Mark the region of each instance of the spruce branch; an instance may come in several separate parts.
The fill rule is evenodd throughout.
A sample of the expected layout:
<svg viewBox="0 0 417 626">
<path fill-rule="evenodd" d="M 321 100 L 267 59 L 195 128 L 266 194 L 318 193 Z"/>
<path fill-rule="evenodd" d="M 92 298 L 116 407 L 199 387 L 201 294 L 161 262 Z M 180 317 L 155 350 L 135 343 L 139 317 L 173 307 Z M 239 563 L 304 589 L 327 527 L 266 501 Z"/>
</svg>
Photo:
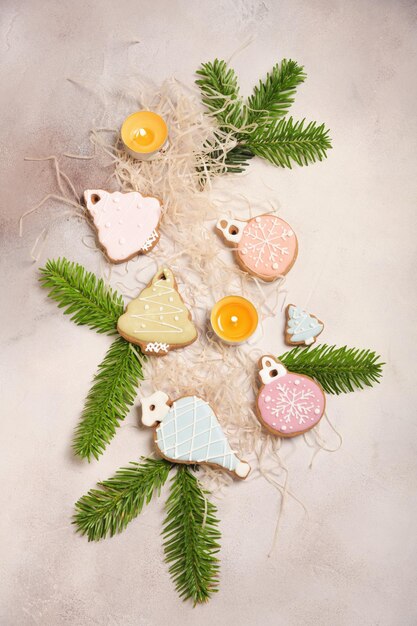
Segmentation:
<svg viewBox="0 0 417 626">
<path fill-rule="evenodd" d="M 326 151 L 331 148 L 331 142 L 329 136 L 329 130 L 325 129 L 324 124 L 318 125 L 315 121 L 305 124 L 305 120 L 294 122 L 291 116 L 289 119 L 282 119 L 257 127 L 246 140 L 245 144 L 254 154 L 263 158 L 278 166 L 292 168 L 292 161 L 301 166 L 320 161 L 327 156 Z"/>
<path fill-rule="evenodd" d="M 274 66 L 271 72 L 267 74 L 265 81 L 259 81 L 259 85 L 254 88 L 253 93 L 248 100 L 248 123 L 267 123 L 274 119 L 279 118 L 285 115 L 293 102 L 296 89 L 299 84 L 303 83 L 306 78 L 303 66 L 299 66 L 295 61 L 284 59 L 279 63 Z"/>
<path fill-rule="evenodd" d="M 226 130 L 231 127 L 239 127 L 244 123 L 242 98 L 239 94 L 239 88 L 237 78 L 233 69 L 227 67 L 226 61 L 215 59 L 214 62 L 203 63 L 196 73 L 200 77 L 195 81 L 200 89 L 202 100 L 209 110 L 216 118 L 221 128 Z"/>
<path fill-rule="evenodd" d="M 232 173 L 239 173 L 244 171 L 248 164 L 248 162 L 254 155 L 250 150 L 241 144 L 237 144 L 236 146 L 227 152 L 225 156 L 223 150 L 217 148 L 213 148 L 212 152 L 209 152 L 210 168 L 211 171 L 216 170 L 217 174 Z M 203 188 L 206 181 L 206 171 L 207 165 L 202 164 L 201 166 L 197 166 L 197 170 L 200 174 L 200 183 Z M 208 142 L 207 144 L 208 148 L 210 145 Z"/>
<path fill-rule="evenodd" d="M 202 100 L 216 120 L 221 131 L 229 134 L 236 135 L 236 147 L 226 153 L 226 157 L 223 163 L 223 150 L 214 148 L 209 154 L 210 161 L 217 162 L 215 167 L 218 173 L 238 173 L 243 171 L 254 154 L 246 146 L 240 146 L 237 141 L 240 135 L 237 129 L 245 124 L 245 109 L 239 90 L 237 78 L 233 69 L 229 69 L 224 61 L 215 59 L 215 61 L 202 64 L 200 69 L 196 73 L 199 77 L 196 83 L 200 89 Z M 205 176 L 203 167 L 197 167 L 198 171 L 201 172 L 201 182 L 204 187 Z M 217 142 L 221 143 L 225 141 L 219 133 L 216 138 Z M 210 147 L 209 141 L 205 147 Z"/>
<path fill-rule="evenodd" d="M 163 530 L 164 542 L 164 548 L 166 560 L 170 565 L 169 571 L 173 579 L 179 594 L 184 600 L 191 598 L 195 604 L 207 602 L 212 594 L 217 591 L 219 579 L 219 562 L 216 556 L 220 548 L 219 541 L 221 535 L 218 529 L 218 520 L 216 516 L 216 509 L 212 503 L 206 499 L 207 492 L 202 490 L 197 480 L 188 467 L 179 465 L 171 483 L 170 495 L 166 504 L 166 517 Z"/>
<path fill-rule="evenodd" d="M 330 394 L 337 394 L 350 392 L 381 382 L 383 363 L 380 356 L 368 349 L 362 349 L 331 346 L 322 344 L 316 347 L 306 349 L 302 347 L 297 347 L 278 357 L 279 359 L 289 371 L 310 376 L 320 383 L 324 391 Z"/>
<path fill-rule="evenodd" d="M 236 146 L 227 154 L 224 168 L 214 168 L 217 174 L 243 171 L 253 156 L 259 156 L 278 166 L 291 168 L 294 162 L 301 166 L 320 161 L 326 157 L 327 150 L 331 149 L 331 142 L 328 131 L 323 124 L 312 122 L 306 124 L 305 120 L 294 122 L 292 118 L 282 119 L 289 109 L 293 101 L 297 86 L 305 81 L 306 75 L 303 68 L 294 61 L 285 59 L 275 65 L 264 81 L 261 80 L 245 103 L 240 95 L 236 74 L 224 61 L 216 59 L 213 63 L 204 63 L 197 72 L 198 78 L 196 82 L 200 89 L 202 100 L 219 124 L 220 129 L 236 139 Z M 216 151 L 209 155 L 216 160 Z"/>
<path fill-rule="evenodd" d="M 132 463 L 127 467 L 119 469 L 113 477 L 98 484 L 99 489 L 92 489 L 78 500 L 75 506 L 76 511 L 73 520 L 78 532 L 87 536 L 89 541 L 97 541 L 108 536 L 112 536 L 123 531 L 131 521 L 141 513 L 143 506 L 148 504 L 154 495 L 160 495 L 161 490 L 167 479 L 172 465 L 164 460 L 143 459 L 141 463 Z"/>
<path fill-rule="evenodd" d="M 123 312 L 124 307 L 122 297 L 105 285 L 103 280 L 96 277 L 93 273 L 87 272 L 83 266 L 69 261 L 63 257 L 56 260 L 48 260 L 44 268 L 40 269 L 41 275 L 39 280 L 42 286 L 49 290 L 49 297 L 58 303 L 59 308 L 63 308 L 65 314 L 71 315 L 71 319 L 78 325 L 86 325 L 100 333 L 115 334 L 118 319 Z"/>
<path fill-rule="evenodd" d="M 117 337 L 111 345 L 94 378 L 93 385 L 89 391 L 79 425 L 76 429 L 73 446 L 76 455 L 89 460 L 93 457 L 98 458 L 113 437 L 120 422 L 124 419 L 133 403 L 136 396 L 136 390 L 140 380 L 143 380 L 142 364 L 146 358 L 138 347 L 134 347 L 121 337 Z"/>
<path fill-rule="evenodd" d="M 235 147 L 228 152 L 226 156 L 225 163 L 227 167 L 227 171 L 230 172 L 240 173 L 247 167 L 249 160 L 255 156 L 253 152 L 249 148 L 242 144 L 238 143 Z"/>
</svg>

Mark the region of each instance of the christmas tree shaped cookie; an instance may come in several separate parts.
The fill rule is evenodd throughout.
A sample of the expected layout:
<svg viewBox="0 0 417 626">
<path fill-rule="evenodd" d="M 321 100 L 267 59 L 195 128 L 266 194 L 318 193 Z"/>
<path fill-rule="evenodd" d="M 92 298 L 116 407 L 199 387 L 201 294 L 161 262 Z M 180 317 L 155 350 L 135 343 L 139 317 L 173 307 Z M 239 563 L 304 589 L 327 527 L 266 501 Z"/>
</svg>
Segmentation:
<svg viewBox="0 0 417 626">
<path fill-rule="evenodd" d="M 186 346 L 194 342 L 198 336 L 189 312 L 177 290 L 176 282 L 172 271 L 165 267 L 159 270 L 150 283 L 140 294 L 140 295 L 129 303 L 125 312 L 118 320 L 117 328 L 120 335 L 130 342 L 139 345 L 145 354 L 165 355 L 168 351 Z"/>
<path fill-rule="evenodd" d="M 291 304 L 286 307 L 286 317 L 285 340 L 288 345 L 310 345 L 314 343 L 317 337 L 324 329 L 324 325 L 318 318 L 311 314 L 294 305 Z"/>
<path fill-rule="evenodd" d="M 98 243 L 111 263 L 121 263 L 127 261 L 137 255 L 147 253 L 155 246 L 159 239 L 159 233 L 158 228 L 161 216 L 161 205 L 159 200 L 154 197 L 143 196 L 138 192 L 123 193 L 119 192 L 110 193 L 104 190 L 85 190 L 84 197 L 88 214 L 97 233 Z"/>
<path fill-rule="evenodd" d="M 155 443 L 162 456 L 168 460 L 178 463 L 191 464 L 206 464 L 224 469 L 238 478 L 246 478 L 250 471 L 249 464 L 239 459 L 231 448 L 214 412 L 208 403 L 197 396 L 186 396 L 170 402 L 168 397 L 163 391 L 157 391 L 149 397 L 142 400 L 142 421 L 145 426 L 155 427 L 154 436 Z"/>
</svg>

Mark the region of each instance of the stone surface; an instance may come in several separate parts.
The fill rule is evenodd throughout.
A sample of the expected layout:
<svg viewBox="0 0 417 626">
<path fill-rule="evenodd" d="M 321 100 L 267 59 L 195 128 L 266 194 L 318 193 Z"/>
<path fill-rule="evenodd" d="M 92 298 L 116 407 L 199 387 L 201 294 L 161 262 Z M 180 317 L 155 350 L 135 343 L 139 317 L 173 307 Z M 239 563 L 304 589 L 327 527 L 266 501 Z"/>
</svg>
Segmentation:
<svg viewBox="0 0 417 626">
<path fill-rule="evenodd" d="M 5 626 L 50 625 L 190 626 L 199 623 L 277 626 L 408 626 L 416 623 L 416 473 L 415 296 L 416 48 L 416 4 L 406 0 L 231 1 L 137 0 L 110 1 L 2 0 L 0 35 L 1 63 L 1 281 L 2 416 L 0 422 L 2 492 L 0 586 L 0 623 Z M 332 131 L 334 149 L 325 163 L 291 172 L 254 162 L 239 189 L 276 201 L 300 238 L 300 256 L 287 282 L 292 301 L 317 312 L 325 323 L 324 342 L 375 347 L 387 362 L 383 384 L 375 389 L 327 400 L 329 415 L 344 439 L 339 453 L 321 453 L 309 470 L 310 451 L 302 439 L 283 443 L 282 455 L 290 471 L 290 488 L 307 507 L 309 516 L 287 495 L 277 549 L 268 559 L 281 498 L 271 485 L 259 480 L 236 484 L 219 503 L 223 534 L 221 589 L 208 606 L 195 609 L 179 601 L 164 565 L 159 537 L 163 501 L 154 503 L 122 535 L 93 545 L 76 536 L 70 524 L 74 500 L 118 467 L 148 451 L 149 438 L 136 428 L 138 415 L 133 410 L 99 464 L 74 461 L 70 449 L 71 436 L 94 370 L 109 340 L 69 323 L 36 285 L 36 264 L 32 264 L 28 252 L 44 226 L 52 226 L 42 259 L 65 254 L 96 270 L 100 259 L 80 243 L 80 226 L 68 217 L 52 223 L 63 207 L 54 201 L 27 220 L 23 239 L 18 238 L 17 218 L 54 187 L 51 163 L 28 163 L 23 157 L 91 151 L 86 135 L 93 122 L 101 123 L 100 98 L 84 87 L 121 83 L 135 71 L 159 81 L 173 74 L 190 85 L 198 63 L 217 57 L 227 58 L 248 43 L 233 59 L 244 93 L 284 55 L 304 63 L 310 77 L 298 93 L 293 115 L 326 121 Z M 80 193 L 84 188 L 105 186 L 109 171 L 97 170 L 96 164 L 61 160 Z M 337 442 L 329 427 L 322 431 L 331 447 Z M 283 344 L 278 337 L 266 347 L 279 353 Z"/>
</svg>

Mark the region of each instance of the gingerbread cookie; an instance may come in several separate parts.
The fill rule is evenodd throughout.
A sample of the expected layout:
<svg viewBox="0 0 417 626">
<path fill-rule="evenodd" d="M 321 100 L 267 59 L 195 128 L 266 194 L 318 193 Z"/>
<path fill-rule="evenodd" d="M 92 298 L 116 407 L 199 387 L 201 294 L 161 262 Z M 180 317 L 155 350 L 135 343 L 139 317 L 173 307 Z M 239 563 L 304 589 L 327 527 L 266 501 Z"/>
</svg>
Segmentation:
<svg viewBox="0 0 417 626">
<path fill-rule="evenodd" d="M 177 290 L 176 282 L 172 272 L 169 268 L 165 267 L 158 271 L 148 286 L 141 292 L 139 296 L 129 303 L 124 314 L 118 320 L 117 329 L 120 335 L 130 342 L 139 345 L 145 354 L 165 355 L 170 350 L 184 347 L 194 342 L 197 337 L 197 331 L 191 319 L 190 313 Z"/>
<path fill-rule="evenodd" d="M 226 217 L 220 218 L 216 227 L 227 245 L 235 248 L 236 257 L 240 266 L 249 273 L 265 281 L 270 282 L 286 274 L 291 268 L 296 260 L 298 249 L 297 239 L 291 227 L 283 220 L 273 215 L 265 214 L 246 221 L 231 220 Z"/>
<path fill-rule="evenodd" d="M 287 372 L 286 368 L 272 356 L 267 355 L 262 357 L 259 363 L 259 376 L 262 383 L 257 396 L 257 415 L 259 420 L 270 433 L 282 437 L 293 437 L 306 432 L 317 425 L 324 413 L 325 407 L 325 396 L 322 388 L 316 381 L 305 375 Z"/>
<path fill-rule="evenodd" d="M 161 216 L 161 203 L 157 198 L 144 196 L 137 192 L 122 193 L 118 192 L 110 193 L 103 190 L 85 190 L 84 195 L 85 202 L 89 216 L 96 231 L 98 242 L 109 261 L 116 264 L 125 262 L 139 254 L 147 253 L 156 245 L 160 236 L 158 229 Z"/>
<path fill-rule="evenodd" d="M 168 460 L 176 463 L 189 464 L 205 464 L 224 469 L 235 476 L 242 479 L 247 477 L 250 471 L 249 464 L 240 460 L 232 450 L 213 410 L 208 403 L 197 396 L 188 396 L 179 398 L 172 403 L 164 392 L 158 391 L 149 397 L 142 400 L 142 422 L 145 426 L 154 427 L 154 441 L 161 455 Z"/>
<path fill-rule="evenodd" d="M 324 324 L 317 317 L 294 305 L 290 304 L 286 308 L 285 342 L 289 345 L 310 345 L 314 343 L 319 335 L 324 329 Z"/>
</svg>

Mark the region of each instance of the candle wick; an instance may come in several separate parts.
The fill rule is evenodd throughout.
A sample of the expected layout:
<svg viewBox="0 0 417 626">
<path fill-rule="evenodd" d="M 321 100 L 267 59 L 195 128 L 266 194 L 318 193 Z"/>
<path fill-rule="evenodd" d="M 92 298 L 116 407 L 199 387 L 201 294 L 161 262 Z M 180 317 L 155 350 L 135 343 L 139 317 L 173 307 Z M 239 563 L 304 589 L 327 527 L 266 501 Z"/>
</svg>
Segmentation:
<svg viewBox="0 0 417 626">
<path fill-rule="evenodd" d="M 238 317 L 234 315 L 231 317 L 231 321 L 234 325 L 235 324 L 238 322 Z"/>
</svg>

